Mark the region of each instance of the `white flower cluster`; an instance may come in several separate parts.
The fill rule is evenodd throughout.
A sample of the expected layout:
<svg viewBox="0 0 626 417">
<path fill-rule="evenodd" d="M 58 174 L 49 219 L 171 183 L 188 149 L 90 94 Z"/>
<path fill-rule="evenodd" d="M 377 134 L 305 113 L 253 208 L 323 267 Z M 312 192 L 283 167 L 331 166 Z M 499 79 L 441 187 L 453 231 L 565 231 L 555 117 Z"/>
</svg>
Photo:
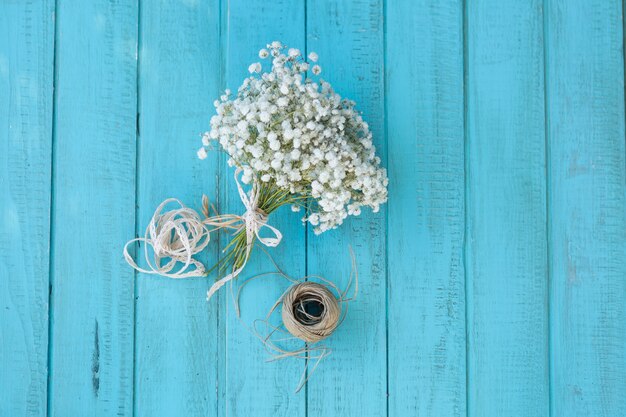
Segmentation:
<svg viewBox="0 0 626 417">
<path fill-rule="evenodd" d="M 249 70 L 252 75 L 244 81 L 233 99 L 228 89 L 214 104 L 218 113 L 211 118 L 211 130 L 203 136 L 203 146 L 198 152 L 199 158 L 204 158 L 211 141 L 217 141 L 230 156 L 229 164 L 243 167 L 242 181 L 249 183 L 255 176 L 264 185 L 288 190 L 293 194 L 309 197 L 308 212 L 304 220 L 315 226 L 314 230 L 317 234 L 339 226 L 348 215 L 359 215 L 363 206 L 370 206 L 375 213 L 387 199 L 387 175 L 375 151 L 368 125 L 354 107 L 356 103 L 342 98 L 334 92 L 330 84 L 322 80 L 314 81 L 304 77 L 309 69 L 315 76 L 321 72 L 315 52 L 308 55 L 311 64 L 305 60 L 298 49 L 291 48 L 284 54 L 285 47 L 277 40 L 258 52 L 261 59 L 273 56 L 271 72 L 260 74 L 263 66 L 258 62 L 250 65 Z"/>
</svg>

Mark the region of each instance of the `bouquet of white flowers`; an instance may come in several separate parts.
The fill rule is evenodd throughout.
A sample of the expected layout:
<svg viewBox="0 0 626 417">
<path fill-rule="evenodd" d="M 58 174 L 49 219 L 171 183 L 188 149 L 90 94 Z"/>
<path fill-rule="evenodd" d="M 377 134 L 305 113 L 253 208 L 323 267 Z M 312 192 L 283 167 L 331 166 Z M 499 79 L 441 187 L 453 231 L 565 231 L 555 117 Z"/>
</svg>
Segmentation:
<svg viewBox="0 0 626 417">
<path fill-rule="evenodd" d="M 321 71 L 316 53 L 309 53 L 309 64 L 297 49 L 287 49 L 276 40 L 258 53 L 261 59 L 273 57 L 271 71 L 260 74 L 263 66 L 258 61 L 249 66 L 252 75 L 244 80 L 235 98 L 228 89 L 214 104 L 218 113 L 211 118 L 211 130 L 202 136 L 203 147 L 198 150 L 198 158 L 205 159 L 208 150 L 215 141 L 229 156 L 228 164 L 236 167 L 235 182 L 245 209 L 243 215 L 210 213 L 207 197 L 202 198 L 204 218 L 175 199 L 168 199 L 161 204 L 153 215 L 144 237 L 130 240 L 124 248 L 125 259 L 134 268 L 142 272 L 180 278 L 206 275 L 216 268 L 223 277 L 212 286 L 208 293 L 208 298 L 227 282 L 242 272 L 256 240 L 267 246 L 277 246 L 283 237 L 280 231 L 268 224 L 268 216 L 281 206 L 290 205 L 295 212 L 304 209 L 303 221 L 311 224 L 316 234 L 338 227 L 348 215 L 360 215 L 362 206 L 369 206 L 375 213 L 387 199 L 387 175 L 375 150 L 367 123 L 355 109 L 355 102 L 339 97 L 328 82 L 306 78 L 307 70 L 317 77 Z M 207 246 L 211 234 L 218 230 L 232 231 L 233 236 L 218 263 L 208 271 L 194 256 Z M 147 269 L 141 268 L 134 260 L 129 251 L 130 244 L 143 241 Z M 274 235 L 262 237 L 260 231 L 264 228 Z M 164 212 L 165 207 L 174 203 L 178 208 Z M 239 180 L 250 185 L 246 192 Z"/>
<path fill-rule="evenodd" d="M 348 215 L 359 215 L 363 206 L 369 206 L 375 213 L 387 199 L 387 175 L 375 150 L 367 123 L 355 109 L 355 103 L 338 95 L 327 81 L 306 78 L 307 70 L 316 76 L 321 73 L 317 54 L 309 53 L 310 63 L 305 60 L 298 49 L 288 49 L 276 40 L 259 51 L 259 58 L 273 57 L 271 71 L 261 74 L 262 64 L 257 62 L 250 65 L 249 71 L 252 75 L 244 80 L 234 98 L 228 89 L 214 104 L 218 113 L 211 118 L 211 130 L 202 137 L 203 146 L 197 154 L 203 160 L 212 143 L 216 141 L 229 156 L 228 165 L 236 166 L 244 184 L 253 183 L 251 192 L 245 198 L 255 207 L 248 207 L 248 217 L 255 217 L 258 225 L 251 228 L 258 238 L 258 228 L 266 225 L 268 215 L 283 205 L 291 205 L 294 212 L 304 208 L 305 214 L 302 220 L 314 226 L 314 233 L 319 234 L 339 226 Z M 237 271 L 246 263 L 254 239 L 250 240 L 250 231 L 241 226 L 235 233 L 220 267 Z"/>
</svg>

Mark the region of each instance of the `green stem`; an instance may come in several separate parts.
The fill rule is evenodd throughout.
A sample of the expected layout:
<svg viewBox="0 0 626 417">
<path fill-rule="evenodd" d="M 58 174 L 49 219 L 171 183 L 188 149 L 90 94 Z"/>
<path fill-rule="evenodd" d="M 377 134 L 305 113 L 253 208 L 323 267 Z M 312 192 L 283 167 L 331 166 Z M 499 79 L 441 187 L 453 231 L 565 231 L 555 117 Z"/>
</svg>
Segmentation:
<svg viewBox="0 0 626 417">
<path fill-rule="evenodd" d="M 226 274 L 234 272 L 247 262 L 248 252 L 247 248 L 248 244 L 245 226 L 242 228 L 234 232 L 230 241 L 223 250 L 223 257 L 207 272 L 210 272 L 217 268 L 220 277 Z M 288 190 L 280 188 L 272 183 L 259 183 L 259 193 L 258 208 L 264 212 L 268 216 L 283 205 L 290 205 L 294 204 L 306 207 L 303 203 L 307 200 L 307 196 L 293 195 Z M 255 242 L 251 242 L 252 247 Z"/>
</svg>

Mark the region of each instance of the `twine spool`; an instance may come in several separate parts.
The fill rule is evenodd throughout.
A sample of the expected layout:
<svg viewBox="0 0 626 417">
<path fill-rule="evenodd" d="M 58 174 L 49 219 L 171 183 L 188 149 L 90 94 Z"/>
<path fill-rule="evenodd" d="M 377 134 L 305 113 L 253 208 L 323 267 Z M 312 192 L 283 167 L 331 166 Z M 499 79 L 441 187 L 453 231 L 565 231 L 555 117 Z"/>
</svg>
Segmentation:
<svg viewBox="0 0 626 417">
<path fill-rule="evenodd" d="M 307 281 L 291 286 L 282 299 L 282 318 L 285 328 L 295 337 L 309 343 L 319 342 L 329 336 L 337 327 L 340 321 L 341 309 L 339 301 L 327 287 L 318 283 Z"/>
</svg>

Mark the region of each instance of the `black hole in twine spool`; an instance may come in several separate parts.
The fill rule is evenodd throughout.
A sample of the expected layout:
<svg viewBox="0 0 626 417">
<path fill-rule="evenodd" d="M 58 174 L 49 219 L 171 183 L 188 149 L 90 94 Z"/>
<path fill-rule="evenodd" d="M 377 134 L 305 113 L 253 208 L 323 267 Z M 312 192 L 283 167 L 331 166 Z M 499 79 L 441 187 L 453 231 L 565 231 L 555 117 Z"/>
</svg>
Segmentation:
<svg viewBox="0 0 626 417">
<path fill-rule="evenodd" d="M 318 299 L 304 299 L 294 306 L 295 308 L 294 314 L 297 320 L 302 323 L 308 325 L 312 324 L 319 323 L 322 317 L 325 310 L 324 304 Z"/>
<path fill-rule="evenodd" d="M 328 288 L 318 283 L 310 282 L 302 282 L 291 287 L 283 297 L 283 307 L 282 314 L 283 322 L 288 331 L 294 336 L 308 342 L 317 342 L 329 336 L 335 329 L 339 323 L 341 312 L 339 301 Z"/>
</svg>

